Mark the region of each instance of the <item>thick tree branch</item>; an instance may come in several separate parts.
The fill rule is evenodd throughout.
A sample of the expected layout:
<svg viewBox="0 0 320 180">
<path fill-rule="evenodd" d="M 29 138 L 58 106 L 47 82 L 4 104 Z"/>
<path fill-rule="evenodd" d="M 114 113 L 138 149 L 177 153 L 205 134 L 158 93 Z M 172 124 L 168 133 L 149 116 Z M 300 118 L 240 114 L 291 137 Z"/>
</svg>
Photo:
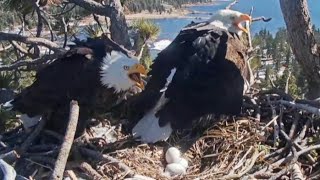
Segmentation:
<svg viewBox="0 0 320 180">
<path fill-rule="evenodd" d="M 63 143 L 62 144 L 61 149 L 57 158 L 57 160 L 55 164 L 55 167 L 50 179 L 54 180 L 58 180 L 63 179 L 63 173 L 65 169 L 67 161 L 73 142 L 78 122 L 79 113 L 79 109 L 78 102 L 76 101 L 71 101 L 70 104 L 70 111 L 69 120 L 66 132 Z"/>
<path fill-rule="evenodd" d="M 14 70 L 20 67 L 25 66 L 29 66 L 41 64 L 47 62 L 47 61 L 55 59 L 63 56 L 65 54 L 63 53 L 54 53 L 56 54 L 46 55 L 45 55 L 39 58 L 35 59 L 31 61 L 28 60 L 20 61 L 17 62 L 9 65 L 4 65 L 0 66 L 0 71 L 7 71 Z"/>
<path fill-rule="evenodd" d="M 46 47 L 54 51 L 55 52 L 60 52 L 58 53 L 65 52 L 65 50 L 61 48 L 55 43 L 43 38 L 31 37 L 23 36 L 16 34 L 0 32 L 0 41 L 17 41 L 29 44 L 38 45 Z"/>
<path fill-rule="evenodd" d="M 128 27 L 126 23 L 125 15 L 124 15 L 120 0 L 113 0 L 113 5 L 111 5 L 105 6 L 96 2 L 92 0 L 68 0 L 68 2 L 73 3 L 91 12 L 93 12 L 100 15 L 110 17 L 111 23 L 110 29 L 111 33 L 112 39 L 118 43 L 125 46 L 127 48 L 131 48 L 131 45 L 128 33 Z"/>
<path fill-rule="evenodd" d="M 300 64 L 306 76 L 308 83 L 308 91 L 307 96 L 310 100 L 319 97 L 320 97 L 320 60 L 318 46 L 315 39 L 309 12 L 308 7 L 307 0 L 280 0 L 280 3 L 285 22 L 287 27 L 288 37 L 289 43 L 296 58 Z"/>
</svg>

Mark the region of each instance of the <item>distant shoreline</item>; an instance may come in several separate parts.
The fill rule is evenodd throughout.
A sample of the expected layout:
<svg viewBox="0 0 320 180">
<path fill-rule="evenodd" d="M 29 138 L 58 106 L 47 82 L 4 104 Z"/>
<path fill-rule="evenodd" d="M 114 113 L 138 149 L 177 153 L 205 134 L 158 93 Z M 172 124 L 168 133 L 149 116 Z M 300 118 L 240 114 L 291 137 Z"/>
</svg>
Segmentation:
<svg viewBox="0 0 320 180">
<path fill-rule="evenodd" d="M 127 20 L 129 21 L 137 19 L 159 19 L 178 18 L 190 18 L 186 15 L 193 13 L 191 12 L 194 12 L 186 8 L 193 6 L 205 6 L 212 5 L 224 2 L 230 2 L 230 0 L 216 0 L 216 1 L 205 3 L 194 3 L 186 4 L 182 5 L 182 8 L 178 9 L 174 9 L 172 13 L 164 13 L 160 14 L 159 12 L 151 13 L 148 11 L 142 11 L 141 13 L 127 14 L 125 15 Z"/>
<path fill-rule="evenodd" d="M 180 8 L 182 9 L 176 9 L 171 13 L 162 13 L 160 14 L 159 12 L 153 13 L 151 13 L 147 11 L 143 11 L 140 13 L 130 14 L 126 14 L 125 16 L 127 20 L 144 19 L 159 19 L 176 18 L 187 18 L 187 15 L 191 13 L 192 11 L 189 10 L 184 8 Z"/>
</svg>

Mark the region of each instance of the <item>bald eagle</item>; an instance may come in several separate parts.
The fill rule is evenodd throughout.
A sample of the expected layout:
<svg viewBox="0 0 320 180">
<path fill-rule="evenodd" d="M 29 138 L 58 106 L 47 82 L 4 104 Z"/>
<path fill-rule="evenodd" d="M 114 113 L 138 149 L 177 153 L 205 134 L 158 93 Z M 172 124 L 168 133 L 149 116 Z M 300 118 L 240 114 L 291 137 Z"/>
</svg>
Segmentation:
<svg viewBox="0 0 320 180">
<path fill-rule="evenodd" d="M 3 105 L 8 110 L 18 111 L 22 113 L 21 119 L 26 127 L 34 125 L 31 123 L 39 121 L 43 117 L 47 118 L 46 128 L 60 133 L 64 133 L 67 123 L 69 112 L 69 102 L 72 100 L 77 100 L 80 108 L 79 119 L 76 136 L 82 135 L 86 127 L 86 123 L 96 112 L 106 112 L 121 98 L 122 94 L 130 90 L 134 87 L 144 89 L 144 84 L 141 77 L 146 74 L 145 68 L 139 63 L 137 58 L 131 57 L 125 52 L 110 39 L 98 38 L 94 39 L 89 39 L 84 42 L 79 42 L 74 46 L 62 57 L 57 59 L 36 73 L 34 84 L 24 89 L 12 100 Z"/>
<path fill-rule="evenodd" d="M 220 10 L 207 21 L 188 25 L 182 30 L 169 46 L 159 53 L 151 67 L 149 74 L 150 78 L 145 88 L 131 103 L 134 113 L 129 119 L 136 123 L 132 130 L 133 136 L 138 140 L 147 143 L 155 143 L 155 142 L 168 139 L 173 130 L 182 129 L 191 129 L 194 123 L 198 121 L 203 117 L 209 114 L 219 115 L 223 114 L 228 115 L 236 115 L 240 113 L 243 101 L 244 79 L 249 74 L 246 65 L 246 50 L 247 48 L 241 40 L 242 32 L 249 33 L 240 23 L 247 21 L 251 21 L 251 16 L 232 10 Z"/>
</svg>

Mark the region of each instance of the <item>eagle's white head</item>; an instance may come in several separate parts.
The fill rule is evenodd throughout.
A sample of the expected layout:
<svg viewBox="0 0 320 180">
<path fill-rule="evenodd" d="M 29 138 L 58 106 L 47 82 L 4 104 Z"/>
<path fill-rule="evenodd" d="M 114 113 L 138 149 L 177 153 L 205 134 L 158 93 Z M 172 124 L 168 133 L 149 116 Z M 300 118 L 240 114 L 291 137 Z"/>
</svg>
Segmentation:
<svg viewBox="0 0 320 180">
<path fill-rule="evenodd" d="M 238 34 L 239 36 L 243 33 L 242 32 L 248 33 L 248 30 L 242 26 L 241 22 L 242 23 L 246 21 L 252 21 L 252 17 L 247 14 L 244 14 L 240 12 L 232 10 L 227 9 L 223 9 L 216 12 L 208 21 L 209 23 L 218 27 L 229 31 L 230 32 Z"/>
<path fill-rule="evenodd" d="M 103 58 L 103 62 L 101 68 L 100 74 L 102 75 L 100 80 L 103 85 L 110 88 L 114 88 L 116 93 L 123 91 L 131 90 L 130 89 L 135 86 L 141 88 L 139 89 L 144 89 L 144 83 L 141 77 L 147 74 L 146 70 L 143 65 L 139 64 L 138 58 L 130 58 L 124 54 L 118 51 L 111 51 L 111 54 L 107 53 L 107 55 Z"/>
</svg>

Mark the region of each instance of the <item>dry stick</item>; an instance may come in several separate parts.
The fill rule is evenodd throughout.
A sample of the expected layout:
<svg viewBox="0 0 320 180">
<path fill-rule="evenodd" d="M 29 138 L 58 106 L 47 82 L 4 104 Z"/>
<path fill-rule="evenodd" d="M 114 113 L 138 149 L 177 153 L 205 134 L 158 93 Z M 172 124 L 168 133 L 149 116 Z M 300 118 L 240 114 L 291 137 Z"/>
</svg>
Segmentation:
<svg viewBox="0 0 320 180">
<path fill-rule="evenodd" d="M 244 167 L 242 171 L 238 174 L 232 174 L 224 176 L 222 179 L 236 179 L 241 177 L 245 174 L 251 170 L 255 163 L 258 157 L 262 155 L 265 152 L 263 151 L 259 153 L 258 152 L 257 150 L 256 150 L 251 159 L 251 160 L 250 164 L 246 167 Z"/>
<path fill-rule="evenodd" d="M 0 155 L 0 159 L 2 159 L 9 163 L 13 162 L 18 158 L 20 157 L 15 150 L 13 150 L 7 153 L 3 154 Z"/>
<path fill-rule="evenodd" d="M 250 25 L 251 25 L 249 21 L 246 21 L 246 24 L 245 24 L 247 27 L 249 33 L 248 34 L 248 38 L 249 48 L 250 50 L 253 49 L 252 44 L 252 40 L 250 30 Z M 252 5 L 249 15 L 252 17 L 252 13 L 253 13 L 254 8 Z"/>
<path fill-rule="evenodd" d="M 63 53 L 53 53 L 55 54 L 47 55 L 43 55 L 42 57 L 29 61 L 31 60 L 24 60 L 8 65 L 1 65 L 0 67 L 0 71 L 8 71 L 18 69 L 19 67 L 26 66 L 36 65 L 47 62 L 50 60 L 51 60 L 62 57 L 65 54 Z"/>
<path fill-rule="evenodd" d="M 46 118 L 42 118 L 42 119 L 31 134 L 30 135 L 24 142 L 19 149 L 17 149 L 18 154 L 22 155 L 28 148 L 32 143 L 36 137 L 40 134 L 41 131 L 44 127 L 46 122 Z"/>
<path fill-rule="evenodd" d="M 226 7 L 225 9 L 231 9 L 231 7 L 235 5 L 237 2 L 238 4 L 238 0 L 235 0 L 232 2 L 227 6 Z"/>
<path fill-rule="evenodd" d="M 65 48 L 67 44 L 68 36 L 67 34 L 68 30 L 66 22 L 64 17 L 62 17 L 62 22 L 64 26 L 63 30 L 64 32 L 64 39 L 63 48 Z"/>
<path fill-rule="evenodd" d="M 300 115 L 297 111 L 296 113 L 295 111 L 294 120 L 292 124 L 291 128 L 289 132 L 289 136 L 292 140 L 294 135 L 294 134 L 298 125 L 298 121 L 300 117 Z"/>
<path fill-rule="evenodd" d="M 74 171 L 70 170 L 66 170 L 65 172 L 65 176 L 69 177 L 71 180 L 78 180 L 77 176 L 75 175 Z"/>
<path fill-rule="evenodd" d="M 289 81 L 291 77 L 291 73 L 292 73 L 290 70 L 288 76 L 286 80 L 285 93 L 289 94 L 288 93 L 289 89 Z"/>
<path fill-rule="evenodd" d="M 296 163 L 295 163 L 292 168 L 291 171 L 292 171 L 291 173 L 291 177 L 290 179 L 298 180 L 302 180 L 305 179 L 303 176 L 301 169 L 301 167 Z"/>
<path fill-rule="evenodd" d="M 28 44 L 38 45 L 46 47 L 53 50 L 55 52 L 60 52 L 58 53 L 65 52 L 65 51 L 63 48 L 59 47 L 59 45 L 44 38 L 34 37 L 30 37 L 19 35 L 17 34 L 0 32 L 0 41 L 15 41 L 22 42 Z"/>
<path fill-rule="evenodd" d="M 120 169 L 121 169 L 126 172 L 127 175 L 131 177 L 133 177 L 134 173 L 133 170 L 129 169 L 131 168 L 129 167 L 120 161 L 115 158 L 112 157 L 93 150 L 81 147 L 79 147 L 80 152 L 81 152 L 86 155 L 96 160 L 103 161 L 101 160 L 109 161 L 111 163 L 117 163 Z"/>
<path fill-rule="evenodd" d="M 95 180 L 104 178 L 94 169 L 93 169 L 91 165 L 85 162 L 84 162 L 80 164 L 80 169 L 82 170 L 89 175 L 89 179 Z"/>
<path fill-rule="evenodd" d="M 261 21 L 265 22 L 269 22 L 272 18 L 266 18 L 263 16 L 259 17 L 257 17 L 252 19 L 252 22 L 259 21 L 263 20 Z"/>
<path fill-rule="evenodd" d="M 50 178 L 50 179 L 55 180 L 59 180 L 63 178 L 63 175 L 66 165 L 69 154 L 74 138 L 78 122 L 79 113 L 79 109 L 78 102 L 73 100 L 70 103 L 70 109 L 69 120 L 66 132 L 63 143 L 62 144 L 61 149 L 56 161 L 54 170 Z"/>
<path fill-rule="evenodd" d="M 293 102 L 282 100 L 280 100 L 276 102 L 278 102 L 278 103 L 291 107 L 304 110 L 308 112 L 312 113 L 319 116 L 320 114 L 320 109 L 318 108 L 312 107 L 308 105 L 304 104 L 301 104 Z"/>
</svg>

